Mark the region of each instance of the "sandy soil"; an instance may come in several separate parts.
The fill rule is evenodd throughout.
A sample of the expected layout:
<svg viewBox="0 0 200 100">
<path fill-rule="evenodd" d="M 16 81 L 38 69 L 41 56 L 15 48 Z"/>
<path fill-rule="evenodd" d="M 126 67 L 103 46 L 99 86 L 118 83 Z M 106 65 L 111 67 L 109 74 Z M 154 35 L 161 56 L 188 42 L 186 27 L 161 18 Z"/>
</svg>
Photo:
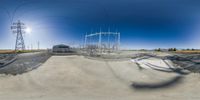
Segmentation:
<svg viewBox="0 0 200 100">
<path fill-rule="evenodd" d="M 136 64 L 129 60 L 125 61 L 101 61 L 88 59 L 81 56 L 52 56 L 47 62 L 37 69 L 25 74 L 14 76 L 0 75 L 0 100 L 199 100 L 200 98 L 200 74 L 190 74 L 185 76 L 174 73 L 168 73 L 151 70 L 139 69 Z"/>
</svg>

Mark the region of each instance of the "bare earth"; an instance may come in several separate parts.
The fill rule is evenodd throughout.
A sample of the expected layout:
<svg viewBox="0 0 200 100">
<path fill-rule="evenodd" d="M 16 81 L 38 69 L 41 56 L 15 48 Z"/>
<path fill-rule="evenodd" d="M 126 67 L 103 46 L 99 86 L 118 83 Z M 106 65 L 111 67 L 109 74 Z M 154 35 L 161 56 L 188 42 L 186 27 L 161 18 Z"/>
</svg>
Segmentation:
<svg viewBox="0 0 200 100">
<path fill-rule="evenodd" d="M 15 76 L 7 75 L 0 75 L 0 100 L 200 100 L 200 75 L 198 74 L 181 75 L 174 73 L 169 73 L 151 70 L 139 69 L 135 63 L 128 60 L 126 61 L 101 61 L 88 59 L 81 56 L 52 56 L 47 62 L 37 69 L 27 73 L 20 75 Z"/>
</svg>

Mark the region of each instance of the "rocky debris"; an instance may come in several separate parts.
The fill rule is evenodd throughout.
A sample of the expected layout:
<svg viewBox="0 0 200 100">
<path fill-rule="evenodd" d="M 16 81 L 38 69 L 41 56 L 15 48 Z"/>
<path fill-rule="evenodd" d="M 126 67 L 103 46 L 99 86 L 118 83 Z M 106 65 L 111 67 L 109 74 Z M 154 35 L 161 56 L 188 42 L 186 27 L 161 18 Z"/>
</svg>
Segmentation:
<svg viewBox="0 0 200 100">
<path fill-rule="evenodd" d="M 185 69 L 186 69 L 192 72 L 198 72 L 199 74 L 200 70 L 200 55 L 177 55 L 173 56 L 169 56 L 165 58 L 169 59 L 174 63 Z"/>
<path fill-rule="evenodd" d="M 16 54 L 0 54 L 0 68 L 1 68 L 15 61 L 16 59 Z"/>
</svg>

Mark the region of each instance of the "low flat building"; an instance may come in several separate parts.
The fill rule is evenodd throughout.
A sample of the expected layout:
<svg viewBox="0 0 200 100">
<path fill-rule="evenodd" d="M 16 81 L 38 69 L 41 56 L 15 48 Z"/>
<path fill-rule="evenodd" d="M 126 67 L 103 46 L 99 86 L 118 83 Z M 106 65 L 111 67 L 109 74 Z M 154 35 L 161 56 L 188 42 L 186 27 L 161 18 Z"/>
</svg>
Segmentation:
<svg viewBox="0 0 200 100">
<path fill-rule="evenodd" d="M 66 53 L 70 52 L 70 46 L 64 45 L 65 44 L 61 44 L 59 45 L 54 45 L 52 49 L 53 53 Z"/>
</svg>

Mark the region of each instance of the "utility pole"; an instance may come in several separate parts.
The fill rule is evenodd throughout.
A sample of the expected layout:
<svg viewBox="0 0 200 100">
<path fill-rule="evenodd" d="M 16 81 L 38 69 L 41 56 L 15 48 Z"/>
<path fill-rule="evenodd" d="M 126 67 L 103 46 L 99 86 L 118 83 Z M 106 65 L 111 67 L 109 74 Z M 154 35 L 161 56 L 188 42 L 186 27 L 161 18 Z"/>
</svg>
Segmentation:
<svg viewBox="0 0 200 100">
<path fill-rule="evenodd" d="M 110 28 L 109 26 L 108 33 L 108 51 L 110 52 L 111 51 L 110 48 Z"/>
<path fill-rule="evenodd" d="M 33 50 L 33 45 L 31 43 L 31 50 Z"/>
<path fill-rule="evenodd" d="M 29 46 L 27 46 L 27 50 L 29 50 Z"/>
<path fill-rule="evenodd" d="M 118 43 L 117 50 L 120 50 L 120 44 L 121 40 L 120 39 L 121 35 L 120 34 L 122 33 L 118 32 Z"/>
<path fill-rule="evenodd" d="M 38 51 L 40 48 L 40 44 L 39 40 L 37 44 L 38 46 Z"/>
<path fill-rule="evenodd" d="M 85 39 L 84 47 L 86 50 L 87 44 L 87 34 L 86 32 Z"/>
<path fill-rule="evenodd" d="M 11 26 L 11 30 L 13 30 L 13 33 L 16 34 L 17 34 L 16 39 L 15 47 L 15 51 L 21 50 L 25 50 L 25 45 L 23 37 L 22 33 L 23 34 L 26 32 L 24 30 L 26 29 L 25 24 L 19 21 L 21 20 L 18 20 L 18 22 L 14 23 L 13 22 L 13 26 Z"/>
<path fill-rule="evenodd" d="M 98 43 L 99 47 L 98 48 L 101 53 L 102 45 L 102 38 L 101 29 L 100 27 L 99 39 L 99 45 Z"/>
</svg>

